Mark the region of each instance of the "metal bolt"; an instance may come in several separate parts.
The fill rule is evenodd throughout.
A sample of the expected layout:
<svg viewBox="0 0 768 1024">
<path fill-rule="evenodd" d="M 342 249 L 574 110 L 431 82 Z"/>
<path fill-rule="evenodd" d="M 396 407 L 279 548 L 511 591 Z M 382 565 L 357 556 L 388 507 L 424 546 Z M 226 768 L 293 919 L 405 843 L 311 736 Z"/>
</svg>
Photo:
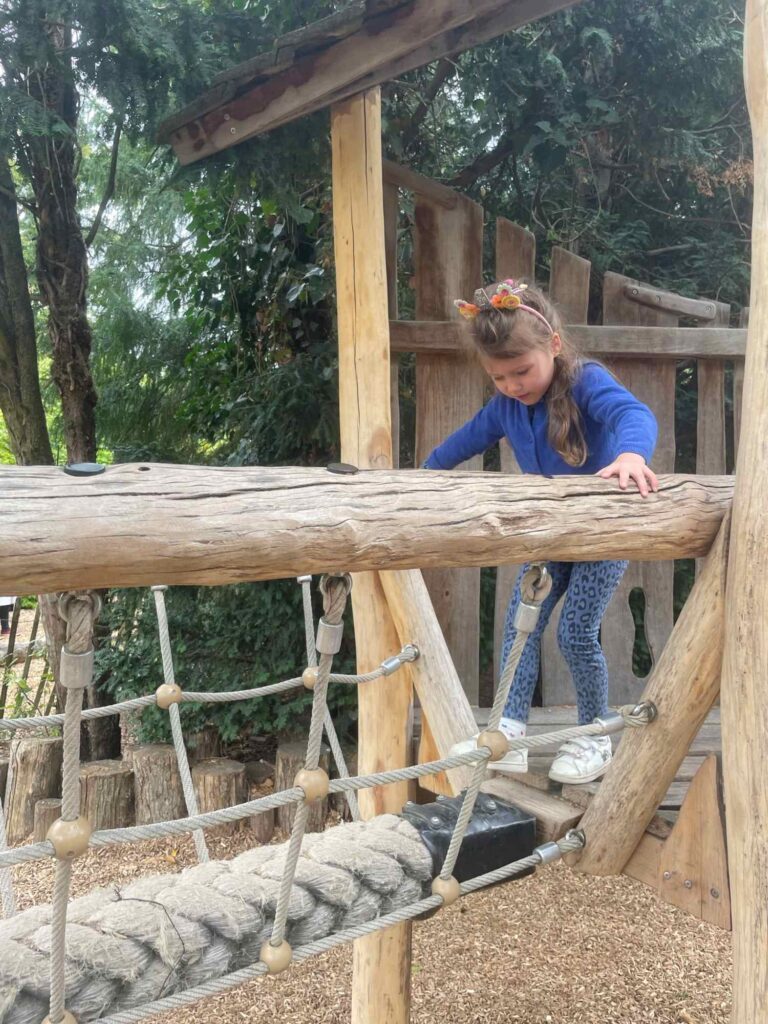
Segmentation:
<svg viewBox="0 0 768 1024">
<path fill-rule="evenodd" d="M 230 132 L 233 136 L 234 135 L 237 133 L 237 129 L 234 126 L 230 128 Z"/>
<path fill-rule="evenodd" d="M 441 824 L 441 818 L 437 816 L 432 816 L 430 819 L 430 824 L 435 827 L 439 827 Z"/>
<path fill-rule="evenodd" d="M 486 805 L 488 810 L 491 812 L 495 812 L 497 808 L 497 804 L 493 800 L 489 800 Z"/>
<path fill-rule="evenodd" d="M 231 114 L 227 113 L 226 112 L 223 116 L 224 121 L 229 121 L 231 118 Z"/>
<path fill-rule="evenodd" d="M 669 880 L 671 877 L 671 872 L 669 871 L 664 871 L 663 876 L 664 880 Z"/>
<path fill-rule="evenodd" d="M 686 879 L 684 882 L 684 887 L 689 890 L 693 888 L 693 883 L 691 879 Z"/>
<path fill-rule="evenodd" d="M 710 890 L 710 894 L 713 899 L 719 899 L 720 897 L 720 892 L 717 888 L 713 888 Z"/>
</svg>

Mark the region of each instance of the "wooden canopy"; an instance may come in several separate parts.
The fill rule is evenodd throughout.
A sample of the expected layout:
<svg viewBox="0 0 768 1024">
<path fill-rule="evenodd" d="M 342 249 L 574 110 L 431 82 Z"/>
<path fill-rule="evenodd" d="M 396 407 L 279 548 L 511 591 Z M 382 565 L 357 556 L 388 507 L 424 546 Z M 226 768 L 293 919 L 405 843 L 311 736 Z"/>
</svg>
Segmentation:
<svg viewBox="0 0 768 1024">
<path fill-rule="evenodd" d="M 450 54 L 461 52 L 573 4 L 576 0 L 370 0 L 356 0 L 346 10 L 277 39 L 270 51 L 218 75 L 211 89 L 160 125 L 159 140 L 171 144 L 181 164 L 188 164 L 360 92 Z"/>
</svg>

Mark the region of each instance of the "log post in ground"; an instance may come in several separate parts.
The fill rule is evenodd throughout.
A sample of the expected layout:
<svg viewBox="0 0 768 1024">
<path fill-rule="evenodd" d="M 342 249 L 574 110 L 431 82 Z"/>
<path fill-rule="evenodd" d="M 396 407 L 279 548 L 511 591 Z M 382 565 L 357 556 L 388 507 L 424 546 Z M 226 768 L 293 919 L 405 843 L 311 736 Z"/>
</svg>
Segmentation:
<svg viewBox="0 0 768 1024">
<path fill-rule="evenodd" d="M 277 750 L 275 769 L 275 791 L 279 792 L 293 787 L 296 773 L 304 767 L 307 745 L 305 740 L 280 742 Z M 328 809 L 328 798 L 310 802 L 306 831 L 311 832 L 319 832 L 324 830 Z M 277 824 L 286 834 L 290 834 L 298 805 L 292 804 L 277 808 L 276 815 Z M 318 766 L 328 771 L 330 763 L 328 747 L 322 747 Z"/>
<path fill-rule="evenodd" d="M 768 1018 L 768 791 L 765 776 L 768 753 L 768 539 L 765 513 L 768 506 L 768 363 L 768 127 L 768 0 L 747 0 L 745 20 L 745 82 L 753 136 L 755 166 L 752 247 L 752 285 L 744 381 L 743 403 L 733 513 L 727 594 L 725 642 L 721 704 L 724 781 L 732 906 L 734 964 L 732 1021 L 736 1024 L 765 1024 Z"/>
<path fill-rule="evenodd" d="M 92 829 L 119 828 L 134 824 L 135 812 L 134 774 L 131 765 L 117 759 L 99 760 L 81 765 L 80 772 L 81 815 L 88 819 Z"/>
<path fill-rule="evenodd" d="M 131 763 L 134 772 L 136 825 L 140 825 L 186 817 L 186 810 L 176 756 L 173 746 L 168 744 L 150 744 L 133 748 Z"/>
<path fill-rule="evenodd" d="M 49 828 L 61 815 L 61 806 L 62 802 L 60 798 L 44 798 L 46 799 L 37 800 L 34 807 L 33 838 L 34 842 L 41 842 L 46 839 Z"/>
<path fill-rule="evenodd" d="M 247 785 L 245 765 L 229 758 L 219 757 L 200 761 L 192 766 L 191 774 L 200 814 L 244 803 L 247 798 Z M 214 827 L 206 831 L 213 835 L 233 835 L 240 827 L 239 821 Z"/>
<path fill-rule="evenodd" d="M 61 778 L 63 743 L 62 738 L 44 737 L 31 737 L 19 740 L 12 748 L 12 774 L 10 791 L 6 808 L 6 828 L 9 845 L 21 841 L 33 832 L 35 803 L 40 799 L 59 796 L 61 789 Z"/>
<path fill-rule="evenodd" d="M 381 91 L 374 89 L 333 106 L 331 113 L 333 173 L 334 246 L 336 270 L 339 343 L 339 395 L 342 459 L 363 469 L 392 467 L 389 337 L 381 146 Z M 355 942 L 351 1019 L 357 1024 L 407 1024 L 410 1006 L 410 924 L 405 924 Z M 406 671 L 359 688 L 358 748 L 360 773 L 407 765 L 412 727 L 411 675 Z M 358 672 L 366 672 L 399 648 L 398 639 L 377 574 L 356 574 L 352 594 Z M 361 813 L 367 818 L 386 810 L 399 811 L 407 798 L 406 783 L 360 793 Z M 331 562 L 347 569 L 343 545 Z"/>
<path fill-rule="evenodd" d="M 650 678 L 642 698 L 654 701 L 658 709 L 658 719 L 645 727 L 626 729 L 611 766 L 580 823 L 587 836 L 587 845 L 574 866 L 580 871 L 601 875 L 620 873 L 636 848 L 718 694 L 722 659 L 728 531 L 726 519 L 704 564 L 681 614 Z"/>
</svg>

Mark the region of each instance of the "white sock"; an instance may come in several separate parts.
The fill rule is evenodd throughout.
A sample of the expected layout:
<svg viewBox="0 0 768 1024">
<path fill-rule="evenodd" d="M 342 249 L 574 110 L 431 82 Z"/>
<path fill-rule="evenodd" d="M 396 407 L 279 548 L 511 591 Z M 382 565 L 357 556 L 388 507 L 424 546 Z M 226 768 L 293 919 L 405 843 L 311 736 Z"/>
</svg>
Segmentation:
<svg viewBox="0 0 768 1024">
<path fill-rule="evenodd" d="M 526 735 L 526 723 L 510 718 L 502 717 L 500 721 L 499 730 L 509 739 L 514 739 L 522 737 Z"/>
</svg>

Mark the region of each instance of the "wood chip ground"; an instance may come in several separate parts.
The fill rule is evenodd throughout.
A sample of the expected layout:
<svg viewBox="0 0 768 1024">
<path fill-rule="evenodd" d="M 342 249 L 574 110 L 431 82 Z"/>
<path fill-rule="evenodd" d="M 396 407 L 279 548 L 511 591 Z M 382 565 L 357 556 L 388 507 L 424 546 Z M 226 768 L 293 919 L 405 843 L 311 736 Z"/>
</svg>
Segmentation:
<svg viewBox="0 0 768 1024">
<path fill-rule="evenodd" d="M 559 864 L 526 879 L 467 897 L 455 906 L 414 927 L 412 1023 L 417 1024 L 705 1024 L 727 1024 L 730 1013 L 731 936 L 661 902 L 649 889 L 628 879 L 584 877 Z M 153 1020 L 163 1024 L 309 1024 L 344 1024 L 350 1020 L 351 950 L 347 946 L 293 968 L 280 977 L 260 980 Z M 99 886 L 123 885 L 140 876 L 179 870 L 195 860 L 191 840 L 165 840 L 91 852 L 74 866 L 74 894 L 79 895 Z M 54 866 L 47 861 L 15 868 L 17 891 L 22 906 L 50 900 Z M 230 837 L 209 839 L 212 857 L 230 857 L 253 843 L 247 832 Z"/>
</svg>

